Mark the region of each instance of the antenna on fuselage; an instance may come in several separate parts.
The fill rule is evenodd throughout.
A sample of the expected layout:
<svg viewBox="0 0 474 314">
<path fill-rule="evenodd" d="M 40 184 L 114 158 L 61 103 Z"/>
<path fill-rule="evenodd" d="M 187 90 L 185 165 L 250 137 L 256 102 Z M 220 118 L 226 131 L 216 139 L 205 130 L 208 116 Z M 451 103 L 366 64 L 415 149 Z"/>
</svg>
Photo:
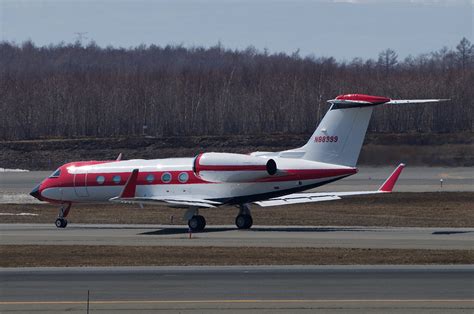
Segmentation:
<svg viewBox="0 0 474 314">
<path fill-rule="evenodd" d="M 116 159 L 116 161 L 120 161 L 122 158 L 122 153 L 119 153 L 119 154 Z"/>
</svg>

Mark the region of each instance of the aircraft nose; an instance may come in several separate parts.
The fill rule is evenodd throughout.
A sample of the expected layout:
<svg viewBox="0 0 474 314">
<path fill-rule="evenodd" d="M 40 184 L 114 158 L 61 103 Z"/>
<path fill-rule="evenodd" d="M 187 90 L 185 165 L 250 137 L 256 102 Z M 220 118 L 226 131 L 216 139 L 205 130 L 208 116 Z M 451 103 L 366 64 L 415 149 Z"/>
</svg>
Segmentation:
<svg viewBox="0 0 474 314">
<path fill-rule="evenodd" d="M 30 195 L 38 199 L 39 200 L 41 200 L 40 185 L 39 183 L 30 193 Z"/>
</svg>

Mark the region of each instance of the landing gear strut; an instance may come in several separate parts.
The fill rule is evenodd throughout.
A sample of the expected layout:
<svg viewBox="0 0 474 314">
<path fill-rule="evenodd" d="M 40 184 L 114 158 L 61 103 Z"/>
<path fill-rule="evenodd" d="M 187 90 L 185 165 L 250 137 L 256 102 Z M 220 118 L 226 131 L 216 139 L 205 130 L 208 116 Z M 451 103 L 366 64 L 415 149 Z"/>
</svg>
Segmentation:
<svg viewBox="0 0 474 314">
<path fill-rule="evenodd" d="M 65 218 L 68 214 L 70 210 L 71 206 L 71 203 L 67 203 L 62 205 L 59 211 L 58 216 L 55 222 L 56 227 L 59 228 L 64 228 L 66 227 L 68 222 Z"/>
<path fill-rule="evenodd" d="M 184 216 L 185 220 L 188 220 L 188 225 L 191 230 L 191 231 L 195 232 L 196 231 L 203 231 L 206 225 L 206 221 L 204 217 L 200 215 L 199 214 L 198 208 L 194 207 L 190 207 L 187 211 Z"/>
<path fill-rule="evenodd" d="M 248 204 L 242 204 L 240 205 L 239 206 L 239 213 L 235 220 L 235 222 L 236 226 L 240 229 L 250 229 L 253 224 L 253 220 L 251 215 L 250 208 Z"/>
</svg>

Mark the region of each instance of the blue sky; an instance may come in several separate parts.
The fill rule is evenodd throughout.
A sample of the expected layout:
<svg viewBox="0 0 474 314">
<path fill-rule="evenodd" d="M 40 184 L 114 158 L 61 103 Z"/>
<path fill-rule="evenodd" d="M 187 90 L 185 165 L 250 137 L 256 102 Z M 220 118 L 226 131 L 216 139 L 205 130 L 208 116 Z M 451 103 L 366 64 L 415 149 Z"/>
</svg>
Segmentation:
<svg viewBox="0 0 474 314">
<path fill-rule="evenodd" d="M 87 32 L 85 43 L 92 39 L 101 46 L 111 45 L 125 47 L 135 46 L 142 43 L 159 45 L 174 44 L 211 46 L 220 41 L 225 48 L 244 48 L 251 45 L 260 50 L 267 49 L 271 52 L 284 52 L 291 53 L 299 49 L 300 55 L 333 56 L 340 60 L 350 60 L 355 57 L 375 58 L 382 49 L 393 48 L 401 57 L 437 50 L 444 46 L 455 47 L 463 36 L 472 41 L 473 32 L 474 0 L 312 0 L 277 1 L 267 0 L 249 0 L 241 1 L 221 0 L 115 1 L 109 0 L 87 1 L 42 1 L 0 0 L 0 29 L 1 39 L 18 43 L 30 39 L 39 45 L 75 41 L 77 32 Z"/>
</svg>

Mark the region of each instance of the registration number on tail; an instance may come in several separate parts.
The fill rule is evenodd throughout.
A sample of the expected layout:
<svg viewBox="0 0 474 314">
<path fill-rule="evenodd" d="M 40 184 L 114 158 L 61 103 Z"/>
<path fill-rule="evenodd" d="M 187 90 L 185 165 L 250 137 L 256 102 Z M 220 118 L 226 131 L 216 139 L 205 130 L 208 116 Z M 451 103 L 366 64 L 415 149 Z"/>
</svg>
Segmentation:
<svg viewBox="0 0 474 314">
<path fill-rule="evenodd" d="M 338 140 L 338 136 L 316 136 L 314 140 L 317 143 L 323 143 L 327 142 L 328 143 L 337 142 Z"/>
</svg>

